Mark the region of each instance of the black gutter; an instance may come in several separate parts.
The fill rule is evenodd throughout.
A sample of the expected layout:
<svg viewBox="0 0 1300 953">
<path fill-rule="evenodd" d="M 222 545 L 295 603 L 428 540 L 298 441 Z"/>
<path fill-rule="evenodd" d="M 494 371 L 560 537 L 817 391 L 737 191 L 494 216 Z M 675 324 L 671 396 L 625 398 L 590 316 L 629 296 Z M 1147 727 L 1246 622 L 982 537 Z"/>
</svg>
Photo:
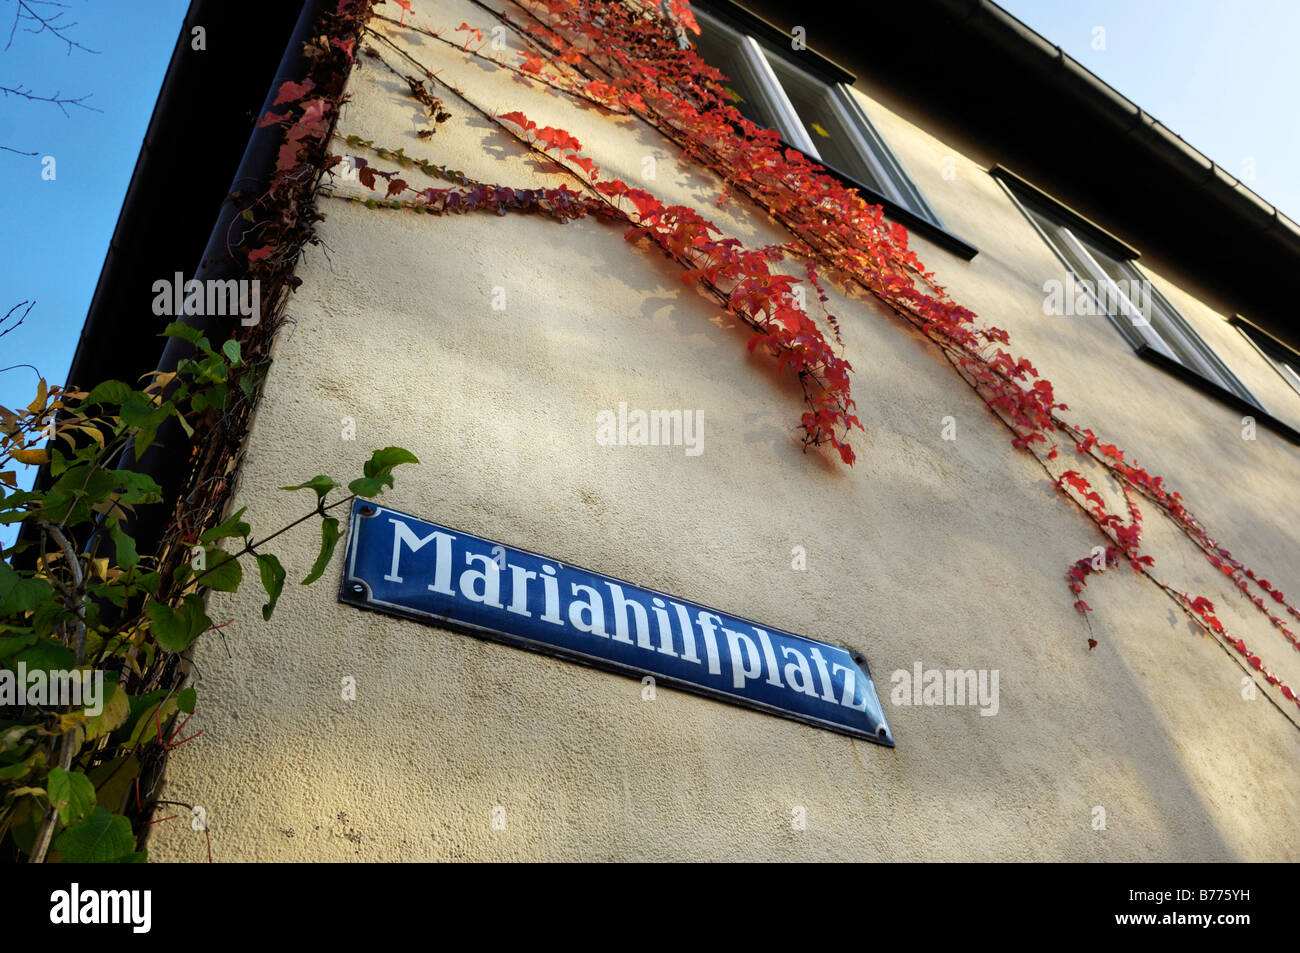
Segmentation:
<svg viewBox="0 0 1300 953">
<path fill-rule="evenodd" d="M 258 226 L 240 216 L 268 191 L 285 131 L 277 123 L 253 129 L 192 277 L 198 281 L 251 280 L 246 255 L 232 255 L 229 250 L 243 246 L 245 234 Z M 191 441 L 173 416 L 160 427 L 152 445 L 137 459 L 129 447 L 119 465 L 148 474 L 164 489 L 163 505 L 143 508 L 136 514 L 135 539 L 140 551 L 152 551 L 171 521 L 173 504 L 189 469 Z M 315 35 L 329 0 L 303 0 L 292 33 L 282 45 L 282 54 L 271 81 L 266 88 L 257 117 L 269 111 L 283 81 L 303 79 L 311 67 L 303 52 L 305 44 Z M 157 321 L 178 320 L 204 333 L 216 347 L 229 338 L 242 319 L 240 315 L 170 315 Z M 193 354 L 196 348 L 182 338 L 168 337 L 155 369 L 164 372 L 174 371 L 179 362 Z"/>
<path fill-rule="evenodd" d="M 278 151 L 283 142 L 283 129 L 277 124 L 254 129 L 224 199 L 193 277 L 201 282 L 208 280 L 249 280 L 246 256 L 231 257 L 229 250 L 243 245 L 245 235 L 257 226 L 240 217 L 268 188 L 275 169 Z M 313 38 L 329 0 L 304 0 L 292 34 L 283 48 L 283 54 L 257 115 L 270 112 L 281 84 L 288 80 L 300 81 L 309 71 L 309 60 L 303 54 L 304 45 Z M 216 345 L 230 336 L 231 322 L 241 320 L 240 316 L 186 315 L 176 318 L 208 335 Z M 179 361 L 193 352 L 194 347 L 182 339 L 168 338 L 156 369 L 166 372 L 174 370 Z"/>
<path fill-rule="evenodd" d="M 989 0 L 939 0 L 951 10 L 967 12 L 967 20 L 1006 49 L 1010 34 L 1010 47 L 1031 68 L 1057 73 L 1054 79 L 1075 98 L 1090 105 L 1117 130 L 1177 172 L 1195 189 L 1211 191 L 1216 199 L 1234 203 L 1236 211 L 1263 229 L 1275 233 L 1277 240 L 1300 255 L 1300 227 L 1241 182 L 1104 81 L 1006 11 Z"/>
</svg>

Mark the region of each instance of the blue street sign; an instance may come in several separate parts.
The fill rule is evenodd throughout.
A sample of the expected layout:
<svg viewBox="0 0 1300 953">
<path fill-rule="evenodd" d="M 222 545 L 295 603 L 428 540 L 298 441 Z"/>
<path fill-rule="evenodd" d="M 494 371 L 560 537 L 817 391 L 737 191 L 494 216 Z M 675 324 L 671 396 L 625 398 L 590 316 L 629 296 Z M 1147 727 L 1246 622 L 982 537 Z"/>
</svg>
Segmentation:
<svg viewBox="0 0 1300 953">
<path fill-rule="evenodd" d="M 340 601 L 354 606 L 400 616 L 638 678 L 649 675 L 660 683 L 892 747 L 894 742 L 863 655 L 757 623 L 520 549 L 494 542 L 358 499 L 354 501 Z"/>
</svg>

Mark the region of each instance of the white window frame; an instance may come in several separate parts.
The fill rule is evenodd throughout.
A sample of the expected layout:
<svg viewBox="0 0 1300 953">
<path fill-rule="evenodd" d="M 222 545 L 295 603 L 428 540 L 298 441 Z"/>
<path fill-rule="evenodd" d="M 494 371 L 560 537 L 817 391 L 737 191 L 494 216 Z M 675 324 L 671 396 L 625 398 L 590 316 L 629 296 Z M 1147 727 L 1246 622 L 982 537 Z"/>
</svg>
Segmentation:
<svg viewBox="0 0 1300 953">
<path fill-rule="evenodd" d="M 791 58 L 782 57 L 782 66 L 796 71 L 810 82 L 824 88 L 826 101 L 849 134 L 850 145 L 875 178 L 881 193 L 898 205 L 942 228 L 942 222 L 875 129 L 845 83 L 829 83 L 801 66 Z M 775 115 L 777 130 L 787 142 L 814 160 L 825 164 L 820 154 L 769 61 L 770 53 L 751 35 L 696 8 L 695 15 L 704 21 L 704 25 L 740 38 L 738 49 L 742 63 L 770 111 Z"/>
<path fill-rule="evenodd" d="M 1271 352 L 1256 336 L 1269 340 L 1270 335 L 1243 319 L 1237 319 L 1232 322 L 1239 332 L 1251 345 L 1255 350 L 1283 379 L 1296 393 L 1300 395 L 1300 354 L 1293 358 L 1288 355 L 1295 352 L 1278 342 L 1273 342 L 1278 349 L 1287 352 L 1288 357 L 1284 359 Z"/>
<path fill-rule="evenodd" d="M 1052 214 L 1048 209 L 1037 212 L 1052 220 L 1071 251 L 1085 263 L 1091 275 L 1079 275 L 1074 264 L 1063 255 L 1055 238 L 1044 231 L 1036 217 L 1008 183 L 997 177 L 1004 190 L 1068 272 L 1077 278 L 1091 280 L 1093 286 L 1086 288 L 1100 310 L 1135 349 L 1141 344 L 1204 380 L 1268 413 L 1262 404 L 1163 296 L 1128 257 L 1113 256 L 1114 261 L 1137 280 L 1144 281 L 1150 289 L 1151 307 L 1162 314 L 1162 330 L 1153 326 L 1098 262 L 1086 246 L 1061 219 L 1070 217 L 1062 213 Z M 1162 335 L 1161 330 L 1177 336 L 1184 349 L 1197 360 L 1192 365 L 1177 356 Z M 1115 315 L 1093 289 L 1103 287 L 1119 306 Z"/>
<path fill-rule="evenodd" d="M 740 54 L 753 73 L 760 91 L 776 115 L 778 130 L 789 142 L 811 157 L 820 160 L 820 155 L 808 135 L 795 109 L 757 40 L 744 33 L 741 37 Z"/>
<path fill-rule="evenodd" d="M 1293 389 L 1300 395 L 1300 367 L 1292 365 L 1291 361 L 1283 361 L 1265 352 L 1255 345 Z"/>
</svg>

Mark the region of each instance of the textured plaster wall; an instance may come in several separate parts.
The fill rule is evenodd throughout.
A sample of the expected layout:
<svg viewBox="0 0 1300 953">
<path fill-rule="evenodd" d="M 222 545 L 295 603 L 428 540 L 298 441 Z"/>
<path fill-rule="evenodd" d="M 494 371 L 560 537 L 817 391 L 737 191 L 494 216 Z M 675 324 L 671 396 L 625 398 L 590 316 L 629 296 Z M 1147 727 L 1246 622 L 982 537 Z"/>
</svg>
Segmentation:
<svg viewBox="0 0 1300 953">
<path fill-rule="evenodd" d="M 282 526 L 307 503 L 276 488 L 324 471 L 346 481 L 376 446 L 405 445 L 423 464 L 399 469 L 390 506 L 867 653 L 898 744 L 893 750 L 668 689 L 643 702 L 639 682 L 336 603 L 340 559 L 314 588 L 295 586 L 315 557 L 312 531 L 276 540 L 291 579 L 271 625 L 260 621 L 260 591 L 210 598 L 213 619 L 236 621 L 196 651 L 202 735 L 171 756 L 169 795 L 206 806 L 218 860 L 540 859 L 1175 860 L 1297 859 L 1299 728 L 1268 687 L 1244 701 L 1240 661 L 1194 629 L 1163 594 L 1122 567 L 1091 584 L 1092 632 L 1072 608 L 1062 572 L 1103 540 L 1060 496 L 932 346 L 870 300 L 834 292 L 864 426 L 853 470 L 797 445 L 798 389 L 745 350 L 746 332 L 681 283 L 675 265 L 626 243 L 615 226 L 484 215 L 437 218 L 371 210 L 326 197 L 321 249 L 309 250 L 251 438 L 237 501 L 259 529 Z M 1300 591 L 1300 451 L 1267 432 L 1243 442 L 1238 414 L 1136 358 L 1105 319 L 1043 316 L 1042 282 L 1062 276 L 1055 258 L 984 168 L 864 96 L 863 105 L 950 229 L 981 250 L 968 264 L 917 237 L 915 247 L 956 299 L 1006 330 L 1083 422 L 1171 481 L 1224 543 L 1283 587 Z M 782 239 L 781 231 L 743 203 L 713 208 L 720 186 L 643 125 L 584 108 L 396 26 L 385 32 L 480 105 L 568 129 L 608 174 L 636 183 L 647 155 L 658 159 L 652 192 L 703 210 L 747 245 Z M 403 81 L 365 58 L 339 129 L 505 184 L 556 185 L 562 180 L 450 96 L 450 119 L 429 142 Z M 1252 611 L 1240 611 L 1209 565 L 1149 511 L 1148 540 L 1164 579 L 1224 607 L 1223 615 L 1290 683 L 1300 685 L 1296 653 Z M 680 447 L 599 447 L 595 415 L 623 401 L 633 407 L 703 411 L 704 454 L 688 458 Z M 1156 275 L 1152 277 L 1239 376 L 1282 416 L 1300 420 L 1300 401 L 1225 320 Z M 892 706 L 890 672 L 926 668 L 999 670 L 1000 709 Z M 149 847 L 155 860 L 203 860 L 203 838 L 175 821 L 157 826 Z M 492 22 L 478 6 L 443 0 L 418 9 L 414 22 L 437 30 Z M 791 570 L 793 546 L 806 547 L 807 571 Z M 340 698 L 345 675 L 357 678 L 357 701 Z M 957 440 L 941 440 L 942 417 L 956 418 Z M 491 310 L 493 288 L 506 289 L 506 310 Z M 355 420 L 356 440 L 342 440 L 344 417 Z"/>
</svg>

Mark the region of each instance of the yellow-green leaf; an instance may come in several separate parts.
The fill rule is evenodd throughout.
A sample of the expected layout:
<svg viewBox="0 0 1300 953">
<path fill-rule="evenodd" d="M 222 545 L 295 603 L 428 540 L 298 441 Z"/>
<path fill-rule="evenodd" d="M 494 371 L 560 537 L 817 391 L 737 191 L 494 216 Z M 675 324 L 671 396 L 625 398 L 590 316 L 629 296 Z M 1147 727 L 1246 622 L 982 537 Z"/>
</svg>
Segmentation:
<svg viewBox="0 0 1300 953">
<path fill-rule="evenodd" d="M 49 462 L 50 457 L 48 451 L 44 448 L 24 448 L 10 451 L 12 458 L 20 463 L 31 465 L 41 465 Z"/>
<path fill-rule="evenodd" d="M 125 723 L 130 713 L 130 706 L 127 694 L 120 686 L 113 684 L 105 687 L 109 697 L 104 701 L 100 714 L 89 719 L 84 726 L 86 740 L 89 741 L 114 731 Z"/>
</svg>

